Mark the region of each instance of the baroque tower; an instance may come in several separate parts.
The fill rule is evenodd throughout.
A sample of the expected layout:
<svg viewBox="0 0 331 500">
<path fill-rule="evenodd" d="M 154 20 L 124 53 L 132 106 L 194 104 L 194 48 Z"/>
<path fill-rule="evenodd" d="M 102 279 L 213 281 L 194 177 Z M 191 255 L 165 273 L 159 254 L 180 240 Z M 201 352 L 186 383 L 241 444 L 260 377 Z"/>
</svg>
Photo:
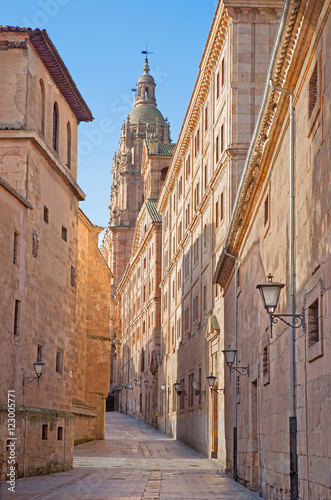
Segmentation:
<svg viewBox="0 0 331 500">
<path fill-rule="evenodd" d="M 117 378 L 116 374 L 115 347 L 119 354 L 120 345 L 116 340 L 116 333 L 118 326 L 118 315 L 115 296 L 117 287 L 124 273 L 130 258 L 133 239 L 137 217 L 144 201 L 145 188 L 142 167 L 144 142 L 148 139 L 164 144 L 170 144 L 170 124 L 156 107 L 155 89 L 156 85 L 153 77 L 149 74 L 150 70 L 146 56 L 142 76 L 138 79 L 133 107 L 122 126 L 118 150 L 114 155 L 112 167 L 112 183 L 110 201 L 110 220 L 104 238 L 101 250 L 113 274 L 112 293 L 111 299 L 112 303 L 111 320 L 111 336 L 114 340 L 113 346 L 111 387 L 115 386 Z"/>
</svg>

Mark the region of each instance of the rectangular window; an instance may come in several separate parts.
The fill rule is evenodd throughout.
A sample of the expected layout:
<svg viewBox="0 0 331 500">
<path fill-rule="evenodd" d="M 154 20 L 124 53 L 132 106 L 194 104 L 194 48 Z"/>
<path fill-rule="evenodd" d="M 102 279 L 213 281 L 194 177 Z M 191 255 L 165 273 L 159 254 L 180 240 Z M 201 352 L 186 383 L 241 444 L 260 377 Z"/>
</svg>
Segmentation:
<svg viewBox="0 0 331 500">
<path fill-rule="evenodd" d="M 200 146 L 200 131 L 198 128 L 195 138 L 195 157 L 198 154 Z"/>
<path fill-rule="evenodd" d="M 189 155 L 186 161 L 186 180 L 190 175 L 190 155 Z"/>
<path fill-rule="evenodd" d="M 193 407 L 193 373 L 191 374 L 189 374 L 189 379 L 188 396 L 188 404 L 190 408 Z"/>
<path fill-rule="evenodd" d="M 188 332 L 190 327 L 189 314 L 189 306 L 187 306 L 184 312 L 184 326 L 185 332 Z"/>
<path fill-rule="evenodd" d="M 196 265 L 198 263 L 199 259 L 199 242 L 197 238 L 194 243 L 193 250 L 193 257 L 194 265 Z"/>
<path fill-rule="evenodd" d="M 44 222 L 49 223 L 49 210 L 45 205 L 44 207 L 43 214 L 43 218 Z"/>
<path fill-rule="evenodd" d="M 185 272 L 185 279 L 187 279 L 189 275 L 189 256 L 188 254 L 185 258 L 184 270 Z"/>
<path fill-rule="evenodd" d="M 220 90 L 220 84 L 219 71 L 216 76 L 216 96 L 217 100 L 219 98 Z"/>
<path fill-rule="evenodd" d="M 182 391 L 182 393 L 180 395 L 180 410 L 183 410 L 184 408 L 185 399 L 184 388 L 184 380 L 183 378 L 180 382 L 180 391 Z"/>
<path fill-rule="evenodd" d="M 76 287 L 76 276 L 77 278 L 76 268 L 73 266 L 71 266 L 71 275 L 70 277 L 71 281 L 71 285 L 72 287 Z"/>
<path fill-rule="evenodd" d="M 57 349 L 56 356 L 56 372 L 60 374 L 64 373 L 63 372 L 63 351 L 59 349 Z"/>
<path fill-rule="evenodd" d="M 317 63 L 316 63 L 310 79 L 309 82 L 309 105 L 308 103 L 309 111 L 309 118 L 310 118 L 313 112 L 318 99 L 318 68 Z"/>
<path fill-rule="evenodd" d="M 224 149 L 224 127 L 222 124 L 221 129 L 221 153 L 223 153 Z"/>
<path fill-rule="evenodd" d="M 42 360 L 42 345 L 39 345 L 38 343 L 37 350 L 37 362 L 41 362 Z"/>
<path fill-rule="evenodd" d="M 66 229 L 63 225 L 62 228 L 62 239 L 65 241 L 67 241 L 67 227 Z"/>
<path fill-rule="evenodd" d="M 223 196 L 223 192 L 221 193 L 220 202 L 220 217 L 221 223 L 224 219 L 224 205 Z"/>
<path fill-rule="evenodd" d="M 179 180 L 178 187 L 179 195 L 179 199 L 182 195 L 182 175 Z"/>
<path fill-rule="evenodd" d="M 225 70 L 224 63 L 224 59 L 223 57 L 221 64 L 221 83 L 223 88 L 225 81 L 225 77 L 224 68 Z"/>
<path fill-rule="evenodd" d="M 204 312 L 206 311 L 207 307 L 207 289 L 206 285 L 204 285 L 203 292 L 203 308 Z"/>
<path fill-rule="evenodd" d="M 19 265 L 19 235 L 15 230 L 14 235 L 14 241 L 13 258 L 13 263 L 17 265 Z"/>
<path fill-rule="evenodd" d="M 205 223 L 203 233 L 203 245 L 205 251 L 207 247 L 207 226 Z"/>
<path fill-rule="evenodd" d="M 206 190 L 208 183 L 208 176 L 207 169 L 207 165 L 205 165 L 204 170 L 204 174 L 205 188 Z"/>
<path fill-rule="evenodd" d="M 308 347 L 312 346 L 319 341 L 320 337 L 319 332 L 319 314 L 318 316 L 319 308 L 319 302 L 317 298 L 308 308 Z"/>
<path fill-rule="evenodd" d="M 19 335 L 20 333 L 20 325 L 21 307 L 21 301 L 16 299 L 15 301 L 14 316 L 14 321 L 13 334 L 15 335 Z"/>
<path fill-rule="evenodd" d="M 172 327 L 172 345 L 176 344 L 175 343 L 175 330 L 173 325 Z"/>
<path fill-rule="evenodd" d="M 172 411 L 175 412 L 177 408 L 177 392 L 173 387 L 173 392 Z M 169 404 L 168 407 L 169 409 Z M 169 402 L 169 399 L 168 400 Z"/>
<path fill-rule="evenodd" d="M 265 340 L 263 341 L 262 362 L 262 366 L 263 384 L 265 385 L 270 382 L 270 362 L 269 341 L 269 337 L 267 333 Z"/>
<path fill-rule="evenodd" d="M 215 207 L 215 226 L 217 230 L 219 223 L 219 211 L 218 202 L 217 200 Z"/>
<path fill-rule="evenodd" d="M 177 290 L 181 290 L 180 289 L 182 285 L 181 283 L 182 279 L 181 274 L 182 276 L 181 269 L 182 268 L 180 268 L 177 273 Z"/>
<path fill-rule="evenodd" d="M 177 319 L 177 340 L 179 340 L 181 336 L 181 318 Z"/>
<path fill-rule="evenodd" d="M 142 373 L 145 369 L 145 353 L 144 348 L 142 348 L 141 353 L 141 371 Z"/>
<path fill-rule="evenodd" d="M 199 388 L 200 390 L 198 398 L 199 406 L 201 405 L 201 395 L 202 397 L 201 390 L 201 367 L 199 367 L 199 379 L 198 377 L 199 384 Z"/>
<path fill-rule="evenodd" d="M 205 122 L 205 131 L 209 130 L 208 129 L 208 108 L 206 105 L 205 112 L 204 120 Z"/>
<path fill-rule="evenodd" d="M 268 224 L 269 220 L 269 195 L 267 195 L 264 202 L 264 226 L 266 226 Z"/>
<path fill-rule="evenodd" d="M 178 244 L 181 241 L 182 237 L 182 222 L 179 223 L 178 232 Z"/>
<path fill-rule="evenodd" d="M 215 154 L 216 164 L 218 163 L 219 159 L 219 136 L 216 137 L 215 148 Z"/>
<path fill-rule="evenodd" d="M 48 426 L 47 424 L 43 424 L 42 427 L 42 440 L 47 440 L 48 438 Z"/>
<path fill-rule="evenodd" d="M 63 439 L 63 427 L 58 427 L 57 432 L 57 440 L 62 441 Z"/>
</svg>

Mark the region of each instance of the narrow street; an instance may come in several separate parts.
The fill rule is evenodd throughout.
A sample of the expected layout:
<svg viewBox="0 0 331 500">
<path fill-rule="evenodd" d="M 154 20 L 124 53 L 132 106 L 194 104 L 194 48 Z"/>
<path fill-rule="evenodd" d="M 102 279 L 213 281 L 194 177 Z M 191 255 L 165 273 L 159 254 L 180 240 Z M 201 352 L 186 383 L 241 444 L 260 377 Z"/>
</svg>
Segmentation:
<svg viewBox="0 0 331 500">
<path fill-rule="evenodd" d="M 75 448 L 74 468 L 69 472 L 16 480 L 16 493 L 8 492 L 6 483 L 0 485 L 0 498 L 20 500 L 69 500 L 74 499 L 85 500 L 100 499 L 107 500 L 125 498 L 134 500 L 147 499 L 175 500 L 184 499 L 204 499 L 208 500 L 221 499 L 234 500 L 257 499 L 258 497 L 230 479 L 219 474 L 216 462 L 205 458 L 181 443 L 164 435 L 147 425 L 123 414 L 115 413 L 106 413 L 106 440 L 82 444 Z"/>
</svg>

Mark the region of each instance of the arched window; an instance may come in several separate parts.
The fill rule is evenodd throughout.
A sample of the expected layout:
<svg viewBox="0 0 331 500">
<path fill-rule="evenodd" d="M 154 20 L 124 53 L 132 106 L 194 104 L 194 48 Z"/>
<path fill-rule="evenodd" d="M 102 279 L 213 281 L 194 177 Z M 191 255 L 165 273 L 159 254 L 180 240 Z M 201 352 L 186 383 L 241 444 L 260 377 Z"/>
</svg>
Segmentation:
<svg viewBox="0 0 331 500">
<path fill-rule="evenodd" d="M 168 167 L 166 167 L 162 169 L 161 172 L 161 180 L 162 184 L 164 182 L 168 171 Z"/>
<path fill-rule="evenodd" d="M 40 121 L 41 127 L 41 133 L 44 137 L 45 129 L 45 91 L 44 84 L 42 79 L 40 79 L 40 83 L 41 99 L 41 123 Z"/>
<path fill-rule="evenodd" d="M 53 112 L 53 149 L 56 151 L 58 151 L 58 139 L 59 121 L 59 117 L 58 106 L 56 102 L 54 103 Z"/>
<path fill-rule="evenodd" d="M 145 90 L 145 98 L 147 101 L 148 97 L 148 87 L 146 87 Z"/>
<path fill-rule="evenodd" d="M 67 122 L 67 166 L 70 170 L 71 166 L 71 129 L 70 124 L 71 123 Z"/>
</svg>

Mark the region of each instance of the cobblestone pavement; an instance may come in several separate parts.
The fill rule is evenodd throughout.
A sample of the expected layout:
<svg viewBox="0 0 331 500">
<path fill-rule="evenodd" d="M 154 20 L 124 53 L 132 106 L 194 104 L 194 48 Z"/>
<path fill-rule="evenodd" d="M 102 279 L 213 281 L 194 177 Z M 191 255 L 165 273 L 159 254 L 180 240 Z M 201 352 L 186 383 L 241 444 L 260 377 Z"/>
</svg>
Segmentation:
<svg viewBox="0 0 331 500">
<path fill-rule="evenodd" d="M 193 500 L 197 499 L 216 500 L 253 500 L 259 498 L 232 480 L 219 474 L 216 462 L 205 458 L 196 452 L 177 441 L 164 435 L 147 425 L 123 414 L 115 413 L 106 413 L 106 440 L 90 442 L 75 447 L 74 468 L 68 472 L 17 480 L 15 493 L 8 492 L 6 483 L 0 485 L 0 500 L 90 500 L 94 499 L 111 500 L 119 499 L 144 500 Z"/>
</svg>

